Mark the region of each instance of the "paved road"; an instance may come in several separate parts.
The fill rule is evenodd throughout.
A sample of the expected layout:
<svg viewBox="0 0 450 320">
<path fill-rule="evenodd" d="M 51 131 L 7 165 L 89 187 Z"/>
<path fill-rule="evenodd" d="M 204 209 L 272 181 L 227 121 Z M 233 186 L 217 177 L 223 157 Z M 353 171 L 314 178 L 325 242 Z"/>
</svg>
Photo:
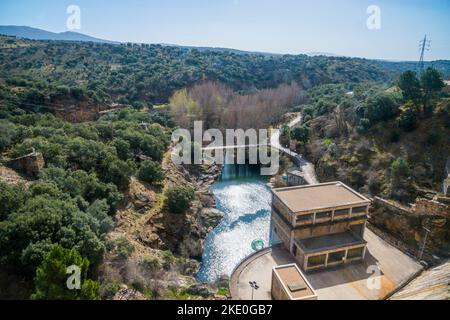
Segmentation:
<svg viewBox="0 0 450 320">
<path fill-rule="evenodd" d="M 283 147 L 280 143 L 280 136 L 281 134 L 280 129 L 274 129 L 271 138 L 271 146 L 285 153 L 294 158 L 297 166 L 303 171 L 306 181 L 310 184 L 316 184 L 320 182 L 318 182 L 313 164 L 309 162 L 301 155 L 287 148 Z M 301 122 L 302 118 L 301 114 L 300 114 L 292 120 L 288 125 L 291 128 L 295 126 Z"/>
</svg>

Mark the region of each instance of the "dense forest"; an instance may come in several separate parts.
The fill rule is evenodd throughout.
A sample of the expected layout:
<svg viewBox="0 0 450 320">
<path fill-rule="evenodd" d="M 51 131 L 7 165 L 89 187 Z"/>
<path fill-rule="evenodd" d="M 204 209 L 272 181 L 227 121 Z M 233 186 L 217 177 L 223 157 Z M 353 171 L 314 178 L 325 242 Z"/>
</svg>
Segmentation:
<svg viewBox="0 0 450 320">
<path fill-rule="evenodd" d="M 450 74 L 449 61 L 435 62 L 436 69 L 428 69 L 419 79 L 412 73 L 401 73 L 411 68 L 411 64 L 336 57 L 283 56 L 203 50 L 158 45 L 110 44 L 26 40 L 0 36 L 0 152 L 1 168 L 10 159 L 26 155 L 35 150 L 43 155 L 46 164 L 35 180 L 24 179 L 14 184 L 0 181 L 0 295 L 20 295 L 36 299 L 86 299 L 111 298 L 119 289 L 121 280 L 107 281 L 97 276 L 106 254 L 114 254 L 114 263 L 134 276 L 144 267 L 148 272 L 127 282 L 129 286 L 151 298 L 169 294 L 186 297 L 186 292 L 171 288 L 154 290 L 153 278 L 161 277 L 161 269 L 172 270 L 176 260 L 186 262 L 190 257 L 174 257 L 174 252 L 153 248 L 156 258 L 142 260 L 130 266 L 128 259 L 136 249 L 125 236 L 110 240 L 108 236 L 117 226 L 118 217 L 130 208 L 131 189 L 138 187 L 154 197 L 154 214 L 167 210 L 177 222 L 189 208 L 196 195 L 188 185 L 165 187 L 167 168 L 163 168 L 172 129 L 177 125 L 190 128 L 193 119 L 204 120 L 209 127 L 267 127 L 277 123 L 287 111 L 303 112 L 303 125 L 292 130 L 284 129 L 284 138 L 316 163 L 319 175 L 325 180 L 340 179 L 367 193 L 380 195 L 406 202 L 414 198 L 420 187 L 437 188 L 442 171 L 440 167 L 448 151 L 449 124 L 448 95 L 442 93 L 442 77 Z M 87 104 L 100 110 L 121 107 L 114 112 L 98 116 L 95 120 L 72 123 L 58 117 L 56 110 Z M 83 287 L 77 293 L 59 289 L 66 278 L 65 267 L 73 264 L 82 265 Z M 11 276 L 27 284 L 20 290 L 9 287 Z"/>
<path fill-rule="evenodd" d="M 218 81 L 238 92 L 251 93 L 258 89 L 275 88 L 284 83 L 296 82 L 302 89 L 308 89 L 318 85 L 330 83 L 353 83 L 365 81 L 384 82 L 392 80 L 400 71 L 404 71 L 411 67 L 409 63 L 396 63 L 352 58 L 297 55 L 286 55 L 282 56 L 238 53 L 223 51 L 211 51 L 169 46 L 128 44 L 117 45 L 90 43 L 20 40 L 10 37 L 0 36 L 0 67 L 1 77 L 0 88 L 3 92 L 6 88 L 14 91 L 16 98 L 30 106 L 48 104 L 58 104 L 61 99 L 78 99 L 83 96 L 109 105 L 116 103 L 138 107 L 167 103 L 174 91 L 192 86 L 200 80 Z M 450 75 L 450 63 L 444 61 L 436 63 L 439 70 L 445 75 Z"/>
<path fill-rule="evenodd" d="M 427 68 L 420 74 L 410 71 L 403 72 L 391 86 L 369 83 L 356 84 L 350 89 L 346 84 L 330 84 L 318 86 L 308 91 L 304 99 L 306 102 L 293 109 L 304 114 L 303 125 L 291 130 L 285 128 L 284 141 L 308 156 L 316 164 L 316 170 L 321 181 L 343 181 L 367 194 L 395 200 L 407 205 L 414 202 L 417 197 L 425 194 L 430 190 L 440 191 L 445 175 L 445 166 L 450 150 L 450 101 L 448 92 L 441 91 L 445 86 L 442 75 L 435 68 Z"/>
</svg>

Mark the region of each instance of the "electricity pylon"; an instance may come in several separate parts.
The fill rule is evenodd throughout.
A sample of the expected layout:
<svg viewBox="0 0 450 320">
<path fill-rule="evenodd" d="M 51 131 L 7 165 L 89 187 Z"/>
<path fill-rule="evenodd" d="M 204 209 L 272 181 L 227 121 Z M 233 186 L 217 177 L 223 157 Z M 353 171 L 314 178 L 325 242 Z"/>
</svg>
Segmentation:
<svg viewBox="0 0 450 320">
<path fill-rule="evenodd" d="M 421 73 L 423 71 L 424 67 L 424 63 L 425 51 L 429 51 L 431 46 L 431 41 L 427 39 L 427 35 L 426 34 L 424 38 L 421 42 L 420 40 L 419 48 L 420 54 L 421 52 L 419 63 L 419 73 Z"/>
</svg>

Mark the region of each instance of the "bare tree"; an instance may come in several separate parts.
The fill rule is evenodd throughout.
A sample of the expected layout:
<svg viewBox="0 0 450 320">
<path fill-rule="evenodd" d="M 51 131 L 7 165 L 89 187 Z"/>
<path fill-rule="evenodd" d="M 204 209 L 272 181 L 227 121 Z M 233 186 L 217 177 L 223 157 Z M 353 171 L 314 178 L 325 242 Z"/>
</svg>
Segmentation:
<svg viewBox="0 0 450 320">
<path fill-rule="evenodd" d="M 180 127 L 191 128 L 192 120 L 203 120 L 205 124 L 206 128 L 217 128 L 221 129 L 230 128 L 239 128 L 243 129 L 254 128 L 266 128 L 275 123 L 292 107 L 298 104 L 304 98 L 302 90 L 296 83 L 280 85 L 278 88 L 260 90 L 254 93 L 245 95 L 240 95 L 234 92 L 229 88 L 217 82 L 203 82 L 187 90 L 182 90 L 175 93 L 170 102 L 173 118 Z"/>
</svg>

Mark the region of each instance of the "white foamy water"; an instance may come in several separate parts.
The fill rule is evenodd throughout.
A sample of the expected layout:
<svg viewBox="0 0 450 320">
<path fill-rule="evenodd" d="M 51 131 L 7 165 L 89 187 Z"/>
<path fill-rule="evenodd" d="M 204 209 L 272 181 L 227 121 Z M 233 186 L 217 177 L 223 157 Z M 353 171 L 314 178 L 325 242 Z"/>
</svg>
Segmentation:
<svg viewBox="0 0 450 320">
<path fill-rule="evenodd" d="M 205 242 L 202 265 L 201 269 L 197 277 L 199 281 L 208 282 L 213 282 L 223 275 L 230 275 L 239 262 L 254 252 L 251 245 L 254 240 L 263 240 L 266 247 L 269 245 L 270 222 L 271 193 L 264 180 L 247 174 L 248 177 L 216 182 L 212 189 L 217 201 L 217 208 L 224 212 L 225 216 L 219 226 L 212 232 L 208 236 Z"/>
</svg>

